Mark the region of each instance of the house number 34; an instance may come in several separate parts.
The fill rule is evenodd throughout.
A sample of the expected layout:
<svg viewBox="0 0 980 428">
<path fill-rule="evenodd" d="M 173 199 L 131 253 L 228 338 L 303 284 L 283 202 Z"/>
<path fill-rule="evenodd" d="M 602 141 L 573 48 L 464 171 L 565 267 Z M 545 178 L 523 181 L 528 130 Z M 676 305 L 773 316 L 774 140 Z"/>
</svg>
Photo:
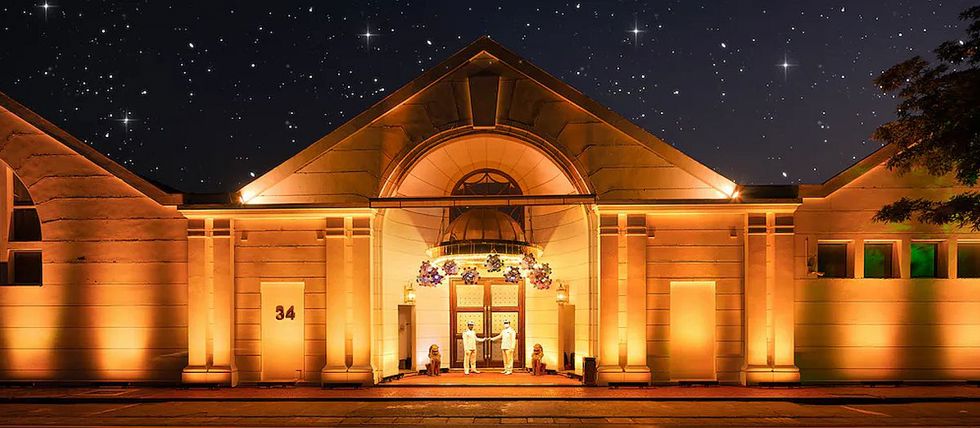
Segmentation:
<svg viewBox="0 0 980 428">
<path fill-rule="evenodd" d="M 287 318 L 291 320 L 295 320 L 295 315 L 294 306 L 289 306 L 289 308 L 284 310 L 284 307 L 281 305 L 277 305 L 275 309 L 276 311 L 276 320 L 282 320 Z"/>
</svg>

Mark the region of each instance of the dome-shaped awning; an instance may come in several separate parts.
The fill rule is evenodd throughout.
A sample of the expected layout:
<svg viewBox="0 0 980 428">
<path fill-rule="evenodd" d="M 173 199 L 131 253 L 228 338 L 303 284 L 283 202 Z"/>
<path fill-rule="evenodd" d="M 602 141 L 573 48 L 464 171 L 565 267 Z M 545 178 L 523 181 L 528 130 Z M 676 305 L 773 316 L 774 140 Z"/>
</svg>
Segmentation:
<svg viewBox="0 0 980 428">
<path fill-rule="evenodd" d="M 444 234 L 442 244 L 458 241 L 507 241 L 525 243 L 527 242 L 523 229 L 512 217 L 496 209 L 490 208 L 475 208 L 465 212 L 452 221 Z"/>
<path fill-rule="evenodd" d="M 429 255 L 436 258 L 448 256 L 474 256 L 495 253 L 503 255 L 520 255 L 530 252 L 540 255 L 540 249 L 528 243 L 522 226 L 511 216 L 495 208 L 473 208 L 461 214 L 450 223 L 443 235 L 441 243 L 428 251 Z"/>
</svg>

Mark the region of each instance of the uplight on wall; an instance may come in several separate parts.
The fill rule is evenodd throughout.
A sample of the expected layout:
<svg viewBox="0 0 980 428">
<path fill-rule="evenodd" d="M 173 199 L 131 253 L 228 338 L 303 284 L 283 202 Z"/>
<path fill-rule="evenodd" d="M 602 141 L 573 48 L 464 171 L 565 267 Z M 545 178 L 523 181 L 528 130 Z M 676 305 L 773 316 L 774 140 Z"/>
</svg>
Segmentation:
<svg viewBox="0 0 980 428">
<path fill-rule="evenodd" d="M 414 304 L 416 298 L 416 294 L 412 282 L 407 282 L 404 289 L 404 303 L 409 304 Z"/>
<path fill-rule="evenodd" d="M 563 305 L 569 302 L 569 298 L 568 289 L 566 283 L 563 281 L 559 281 L 556 290 L 556 301 L 559 305 Z"/>
</svg>

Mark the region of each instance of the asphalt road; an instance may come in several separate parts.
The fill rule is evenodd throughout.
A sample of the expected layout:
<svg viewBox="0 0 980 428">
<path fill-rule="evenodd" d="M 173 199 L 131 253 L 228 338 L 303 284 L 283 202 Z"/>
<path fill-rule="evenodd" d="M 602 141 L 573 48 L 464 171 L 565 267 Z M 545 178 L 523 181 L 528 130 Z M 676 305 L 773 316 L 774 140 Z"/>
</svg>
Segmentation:
<svg viewBox="0 0 980 428">
<path fill-rule="evenodd" d="M 193 402 L 82 404 L 0 404 L 0 425 L 21 426 L 199 426 L 203 425 L 240 426 L 385 426 L 403 424 L 439 426 L 481 426 L 507 424 L 518 424 L 526 427 L 559 425 L 568 426 L 589 426 L 605 424 L 624 424 L 658 426 L 712 425 L 717 426 L 893 426 L 916 425 L 943 426 L 980 426 L 980 402 L 958 402 L 891 404 L 818 405 L 781 402 L 672 402 L 640 401 L 515 401 L 422 402 L 418 401 L 353 402 Z"/>
</svg>

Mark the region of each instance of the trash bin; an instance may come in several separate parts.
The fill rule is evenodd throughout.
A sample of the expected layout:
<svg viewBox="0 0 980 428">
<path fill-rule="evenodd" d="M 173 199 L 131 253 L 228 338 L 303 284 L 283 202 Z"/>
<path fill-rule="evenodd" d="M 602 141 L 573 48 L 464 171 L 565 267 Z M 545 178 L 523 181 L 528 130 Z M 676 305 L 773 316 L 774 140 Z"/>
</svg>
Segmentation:
<svg viewBox="0 0 980 428">
<path fill-rule="evenodd" d="M 583 381 L 586 386 L 597 386 L 597 362 L 595 357 L 583 357 Z"/>
</svg>

